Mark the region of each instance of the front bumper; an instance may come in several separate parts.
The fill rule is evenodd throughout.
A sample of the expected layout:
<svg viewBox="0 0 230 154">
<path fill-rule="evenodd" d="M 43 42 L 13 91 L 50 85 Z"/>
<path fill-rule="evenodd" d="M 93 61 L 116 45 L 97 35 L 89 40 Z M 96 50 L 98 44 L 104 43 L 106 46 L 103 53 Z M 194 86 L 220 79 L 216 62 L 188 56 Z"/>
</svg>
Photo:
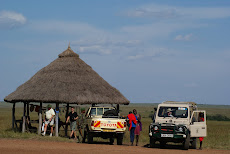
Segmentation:
<svg viewBox="0 0 230 154">
<path fill-rule="evenodd" d="M 183 125 L 167 125 L 155 124 L 151 124 L 149 128 L 149 136 L 154 138 L 157 139 L 163 139 L 161 138 L 170 139 L 182 139 L 186 138 L 188 133 L 188 129 Z"/>
</svg>

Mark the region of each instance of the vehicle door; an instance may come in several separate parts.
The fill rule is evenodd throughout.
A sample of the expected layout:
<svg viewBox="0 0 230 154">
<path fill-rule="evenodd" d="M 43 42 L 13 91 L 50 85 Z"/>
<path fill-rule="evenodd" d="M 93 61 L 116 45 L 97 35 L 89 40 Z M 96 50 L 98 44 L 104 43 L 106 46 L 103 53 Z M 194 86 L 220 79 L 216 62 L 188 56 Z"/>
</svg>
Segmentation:
<svg viewBox="0 0 230 154">
<path fill-rule="evenodd" d="M 207 130 L 206 117 L 206 113 L 203 109 L 202 111 L 193 111 L 191 118 L 190 125 L 190 136 L 193 137 L 206 137 L 207 135 Z"/>
</svg>

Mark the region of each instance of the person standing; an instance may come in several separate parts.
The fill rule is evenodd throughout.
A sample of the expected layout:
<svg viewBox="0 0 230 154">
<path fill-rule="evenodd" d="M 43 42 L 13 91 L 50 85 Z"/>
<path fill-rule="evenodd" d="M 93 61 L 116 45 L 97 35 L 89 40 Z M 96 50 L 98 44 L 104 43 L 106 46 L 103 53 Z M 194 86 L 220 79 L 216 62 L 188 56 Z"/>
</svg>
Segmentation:
<svg viewBox="0 0 230 154">
<path fill-rule="evenodd" d="M 44 132 L 43 131 L 42 135 L 45 136 L 47 129 L 48 124 L 51 128 L 50 138 L 51 137 L 52 137 L 53 130 L 54 118 L 55 114 L 54 110 L 53 110 L 51 105 L 49 103 L 47 106 L 47 111 L 46 109 L 44 123 L 45 123 Z"/>
<path fill-rule="evenodd" d="M 154 123 L 155 123 L 156 115 L 157 109 L 158 108 L 154 107 L 154 114 L 152 118 L 153 122 Z"/>
<path fill-rule="evenodd" d="M 71 107 L 71 111 L 68 115 L 66 122 L 67 123 L 70 119 L 70 123 L 71 133 L 69 138 L 71 138 L 74 133 L 75 140 L 76 138 L 76 131 L 75 133 L 76 129 L 76 121 L 78 118 L 78 116 L 77 111 L 76 113 L 74 107 Z"/>
<path fill-rule="evenodd" d="M 140 131 L 142 131 L 142 130 L 141 115 L 139 114 L 137 114 L 136 108 L 135 110 L 134 108 L 133 113 L 135 116 L 137 120 L 136 127 L 134 133 L 136 137 L 136 146 L 138 146 L 139 137 L 140 135 Z"/>
<path fill-rule="evenodd" d="M 199 115 L 198 122 L 204 122 L 204 114 L 200 112 Z M 205 137 L 199 137 L 200 145 L 199 151 L 200 150 L 202 150 L 202 142 L 204 138 Z"/>
<path fill-rule="evenodd" d="M 129 121 L 129 125 L 130 137 L 131 146 L 133 146 L 134 138 L 135 137 L 134 132 L 136 127 L 137 121 L 137 120 L 134 114 L 130 111 L 127 117 L 128 121 Z"/>
</svg>

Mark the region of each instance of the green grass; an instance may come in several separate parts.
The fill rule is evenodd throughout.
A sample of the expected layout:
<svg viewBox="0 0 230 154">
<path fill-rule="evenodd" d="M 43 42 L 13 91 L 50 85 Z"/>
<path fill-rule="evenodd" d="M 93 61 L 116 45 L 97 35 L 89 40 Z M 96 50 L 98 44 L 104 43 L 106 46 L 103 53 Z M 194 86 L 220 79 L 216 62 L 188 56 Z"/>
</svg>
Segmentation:
<svg viewBox="0 0 230 154">
<path fill-rule="evenodd" d="M 45 140 L 52 141 L 71 142 L 75 142 L 72 140 L 70 140 L 64 137 L 45 137 L 38 135 L 34 133 L 27 133 L 15 132 L 11 130 L 12 122 L 11 116 L 12 112 L 11 109 L 12 105 L 6 104 L 0 104 L 0 138 L 11 138 L 28 139 Z M 208 136 L 204 140 L 203 147 L 207 149 L 223 149 L 230 150 L 230 121 L 207 121 L 208 132 Z M 142 120 L 143 130 L 141 133 L 139 141 L 139 145 L 143 146 L 144 145 L 149 144 L 148 127 L 152 121 L 149 117 L 153 110 L 158 104 L 150 104 L 144 103 L 146 104 L 131 104 L 127 106 L 124 105 L 120 106 L 121 111 L 121 115 L 127 116 L 128 112 L 133 110 L 135 108 L 140 115 L 142 116 Z M 208 115 L 213 115 L 220 114 L 229 118 L 230 118 L 230 106 L 225 106 L 199 105 L 200 109 L 205 109 Z M 22 109 L 22 105 L 16 105 L 16 119 L 21 119 L 23 111 Z M 124 141 L 125 144 L 129 144 L 129 133 L 127 129 L 126 131 Z M 37 120 L 38 118 L 37 112 L 30 113 L 31 120 Z M 60 117 L 63 122 L 64 120 L 65 113 L 61 112 Z M 63 127 L 60 131 L 60 136 L 64 136 L 64 132 Z M 107 141 L 109 140 L 97 139 L 95 141 Z M 33 126 L 37 126 L 37 124 L 32 124 Z"/>
</svg>

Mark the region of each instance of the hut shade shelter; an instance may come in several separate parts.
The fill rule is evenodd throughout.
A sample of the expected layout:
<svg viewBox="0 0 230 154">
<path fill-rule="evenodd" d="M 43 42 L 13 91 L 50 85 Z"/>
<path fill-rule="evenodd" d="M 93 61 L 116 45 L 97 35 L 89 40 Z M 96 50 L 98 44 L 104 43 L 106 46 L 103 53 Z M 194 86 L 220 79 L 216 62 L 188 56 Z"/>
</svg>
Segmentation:
<svg viewBox="0 0 230 154">
<path fill-rule="evenodd" d="M 5 97 L 5 102 L 32 102 L 55 103 L 64 103 L 87 104 L 93 104 L 91 103 L 100 104 L 129 104 L 129 102 L 117 89 L 113 87 L 108 83 L 101 77 L 88 65 L 84 61 L 80 59 L 78 54 L 76 54 L 69 46 L 68 49 L 61 53 L 58 58 L 48 65 L 39 71 L 29 80 L 17 88 L 16 91 Z"/>
<path fill-rule="evenodd" d="M 101 77 L 88 65 L 84 61 L 80 59 L 78 54 L 76 53 L 68 46 L 67 50 L 59 54 L 58 58 L 45 67 L 39 71 L 30 79 L 26 82 L 20 86 L 12 93 L 5 97 L 4 101 L 13 103 L 20 102 L 29 102 L 52 103 L 83 104 L 129 104 L 129 102 L 117 89 L 113 87 Z"/>
</svg>

